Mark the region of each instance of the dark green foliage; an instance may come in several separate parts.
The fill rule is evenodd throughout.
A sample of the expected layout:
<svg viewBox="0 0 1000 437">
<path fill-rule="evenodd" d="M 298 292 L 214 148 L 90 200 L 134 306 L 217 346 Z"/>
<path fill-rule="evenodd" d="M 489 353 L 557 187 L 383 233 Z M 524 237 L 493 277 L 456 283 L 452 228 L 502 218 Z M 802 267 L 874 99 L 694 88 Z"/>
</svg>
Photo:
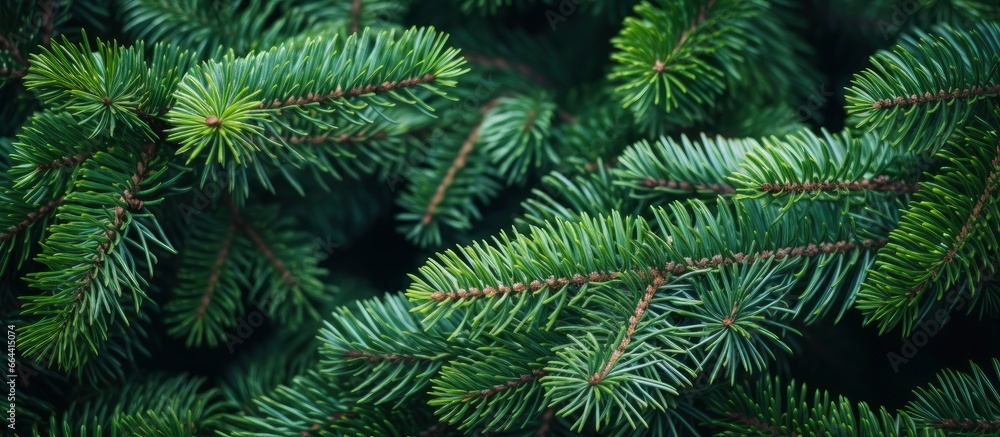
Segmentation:
<svg viewBox="0 0 1000 437">
<path fill-rule="evenodd" d="M 1000 55 L 996 54 L 1000 48 L 1000 27 L 984 22 L 967 29 L 957 29 L 943 24 L 931 28 L 929 33 L 918 30 L 902 38 L 894 51 L 882 51 L 872 57 L 873 67 L 855 76 L 854 86 L 848 89 L 848 112 L 869 130 L 879 130 L 882 139 L 892 146 L 904 147 L 915 152 L 935 152 L 951 138 L 953 132 L 976 116 L 990 114 L 979 102 L 990 103 L 988 98 L 1000 95 Z"/>
<path fill-rule="evenodd" d="M 897 368 L 916 359 L 908 348 L 946 329 L 942 315 L 972 325 L 974 342 L 934 354 L 935 369 L 996 354 L 990 319 L 1000 313 L 998 206 L 1000 176 L 1000 6 L 985 0 L 830 1 L 752 0 L 448 0 L 435 5 L 408 1 L 244 0 L 0 1 L 0 317 L 16 341 L 16 373 L 4 378 L 17 389 L 17 435 L 308 436 L 774 435 L 881 436 L 995 435 L 1000 432 L 1000 361 L 964 372 L 945 370 L 932 383 Z M 872 366 L 870 341 L 850 336 L 817 347 L 837 323 L 903 342 L 902 355 L 887 355 L 897 377 L 866 393 L 904 391 L 909 403 L 851 402 L 869 369 L 838 369 L 828 394 L 797 382 L 821 360 Z"/>
<path fill-rule="evenodd" d="M 181 143 L 180 153 L 187 153 L 189 163 L 206 151 L 206 161 L 245 163 L 256 152 L 274 156 L 269 147 L 282 148 L 282 141 L 270 139 L 268 134 L 297 131 L 281 121 L 285 112 L 311 119 L 316 126 L 331 126 L 322 120 L 321 114 L 335 110 L 349 113 L 369 106 L 389 106 L 392 102 L 409 103 L 430 110 L 409 88 L 416 87 L 444 94 L 438 87 L 454 86 L 453 77 L 462 73 L 462 60 L 455 59 L 457 52 L 444 46 L 445 40 L 433 31 L 412 29 L 397 36 L 393 33 L 371 36 L 367 30 L 361 36 L 350 36 L 342 45 L 334 38 L 327 40 L 319 38 L 289 43 L 249 57 L 237 59 L 231 54 L 221 62 L 209 61 L 194 68 L 181 83 L 178 90 L 177 103 L 167 115 L 173 127 L 170 138 Z M 311 62 L 288 69 L 300 57 Z"/>
<path fill-rule="evenodd" d="M 926 315 L 934 303 L 942 298 L 947 290 L 963 283 L 975 290 L 988 274 L 985 269 L 992 265 L 999 247 L 1000 211 L 997 200 L 1000 168 L 1000 136 L 985 124 L 967 128 L 952 147 L 936 154 L 943 163 L 939 171 L 922 182 L 923 188 L 915 194 L 900 218 L 898 227 L 889 234 L 889 244 L 879 255 L 870 277 L 859 293 L 858 306 L 872 322 L 877 320 L 883 331 L 902 324 L 904 335 L 909 333 Z M 939 204 L 952 207 L 953 214 L 941 214 Z"/>
<path fill-rule="evenodd" d="M 795 27 L 788 14 L 789 4 L 783 1 L 756 0 L 750 1 L 711 0 L 675 2 L 662 1 L 642 2 L 635 8 L 635 15 L 626 18 L 621 33 L 612 40 L 618 50 L 611 56 L 615 63 L 611 77 L 619 83 L 616 89 L 622 105 L 630 109 L 637 118 L 656 118 L 656 107 L 666 111 L 665 119 L 648 123 L 650 133 L 659 131 L 656 125 L 686 127 L 705 120 L 722 105 L 729 105 L 724 96 L 740 95 L 747 100 L 734 104 L 776 102 L 775 96 L 789 97 L 790 93 L 804 93 L 815 80 L 816 72 L 793 59 L 807 56 L 808 48 L 791 35 L 789 26 Z"/>
</svg>

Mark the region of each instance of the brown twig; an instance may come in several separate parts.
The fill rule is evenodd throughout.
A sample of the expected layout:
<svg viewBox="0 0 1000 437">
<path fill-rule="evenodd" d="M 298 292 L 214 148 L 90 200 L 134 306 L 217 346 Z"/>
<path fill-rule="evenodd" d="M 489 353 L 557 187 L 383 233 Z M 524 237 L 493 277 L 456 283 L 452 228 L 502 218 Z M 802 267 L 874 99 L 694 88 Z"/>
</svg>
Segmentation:
<svg viewBox="0 0 1000 437">
<path fill-rule="evenodd" d="M 234 220 L 243 230 L 273 266 L 277 269 L 285 283 L 292 287 L 298 287 L 298 281 L 291 272 L 277 256 L 273 252 L 256 231 L 253 227 L 249 225 L 240 213 L 234 202 L 227 198 L 230 211 Z"/>
<path fill-rule="evenodd" d="M 75 310 L 85 291 L 89 287 L 98 268 L 104 259 L 104 255 L 109 251 L 117 235 L 121 230 L 127 207 L 130 210 L 137 211 L 145 205 L 142 200 L 138 199 L 134 194 L 141 190 L 141 185 L 149 175 L 150 170 L 149 166 L 156 155 L 158 148 L 157 143 L 149 143 L 144 146 L 140 159 L 136 165 L 136 170 L 131 177 L 131 185 L 125 189 L 119 199 L 125 206 L 119 206 L 114 209 L 114 214 L 110 226 L 106 227 L 104 233 L 107 239 L 98 245 L 97 252 L 92 258 L 93 265 L 87 272 L 80 282 L 75 295 L 76 300 L 71 307 L 71 311 Z"/>
<path fill-rule="evenodd" d="M 221 274 L 223 265 L 227 259 L 237 224 L 235 220 L 230 220 L 228 228 L 216 258 L 213 264 L 213 267 L 207 283 L 206 289 L 196 313 L 196 318 L 201 319 L 204 315 L 210 302 L 218 283 L 219 278 Z"/>
<path fill-rule="evenodd" d="M 662 286 L 665 282 L 664 278 L 657 269 L 649 269 L 653 279 L 651 284 L 647 285 L 645 294 L 640 300 L 629 319 L 628 326 L 625 335 L 619 344 L 617 348 L 613 351 L 602 370 L 593 374 L 587 381 L 592 385 L 596 385 L 605 379 L 612 369 L 617 360 L 625 353 L 637 328 L 639 322 L 646 313 L 649 305 L 657 289 Z"/>
<path fill-rule="evenodd" d="M 477 124 L 469 134 L 436 190 L 434 195 L 428 204 L 422 217 L 421 222 L 424 226 L 430 224 L 434 217 L 438 206 L 443 200 L 446 192 L 448 188 L 452 183 L 458 171 L 466 165 L 467 161 L 468 155 L 473 149 L 474 145 L 478 138 L 479 124 Z"/>
<path fill-rule="evenodd" d="M 757 418 L 755 417 L 750 417 L 742 413 L 730 412 L 729 417 L 751 427 L 755 428 L 760 431 L 766 432 L 771 435 L 782 435 L 778 428 L 772 425 L 765 423 Z M 796 437 L 795 432 L 788 434 L 791 437 Z"/>
<path fill-rule="evenodd" d="M 536 380 L 540 379 L 546 375 L 546 371 L 542 369 L 533 369 L 530 373 L 519 375 L 517 379 L 510 380 L 503 384 L 499 384 L 489 388 L 474 392 L 469 393 L 463 397 L 465 399 L 482 398 L 487 398 L 510 389 L 517 388 Z"/>
<path fill-rule="evenodd" d="M 363 351 L 355 351 L 347 351 L 345 355 L 348 358 L 363 358 L 373 363 L 386 361 L 394 363 L 412 363 L 418 361 L 418 358 L 408 354 L 394 354 L 396 353 L 382 354 L 374 353 Z"/>
<path fill-rule="evenodd" d="M 996 150 L 996 154 L 990 164 L 994 168 L 987 177 L 984 189 L 955 239 L 955 241 L 948 250 L 940 263 L 934 266 L 931 270 L 929 276 L 911 289 L 907 296 L 909 300 L 915 299 L 929 283 L 937 278 L 941 268 L 950 263 L 964 244 L 964 242 L 973 228 L 973 223 L 980 216 L 985 205 L 993 195 L 993 191 L 996 187 L 995 184 L 997 177 L 996 169 L 1000 164 L 1000 145 Z"/>
<path fill-rule="evenodd" d="M 522 63 L 512 62 L 505 58 L 496 56 L 489 56 L 466 52 L 463 56 L 467 62 L 474 64 L 511 71 L 515 72 L 527 78 L 536 84 L 546 86 L 549 82 L 547 78 L 527 65 Z"/>
<path fill-rule="evenodd" d="M 876 109 L 890 109 L 896 107 L 906 107 L 921 104 L 957 99 L 967 99 L 980 97 L 989 94 L 995 94 L 1000 93 L 1000 84 L 994 84 L 992 85 L 978 85 L 971 88 L 957 89 L 953 89 L 950 93 L 940 89 L 935 95 L 928 91 L 921 95 L 915 94 L 906 97 L 898 96 L 894 98 L 878 100 L 872 102 L 872 107 Z"/>
<path fill-rule="evenodd" d="M 437 78 L 431 74 L 426 74 L 422 76 L 411 78 L 400 81 L 388 81 L 378 85 L 371 85 L 355 88 L 345 91 L 338 89 L 325 94 L 320 94 L 308 93 L 307 95 L 298 97 L 292 96 L 283 101 L 276 99 L 269 104 L 261 103 L 259 108 L 278 108 L 290 106 L 298 106 L 312 103 L 316 103 L 343 98 L 355 97 L 372 93 L 382 93 L 394 90 L 432 82 Z M 217 116 L 213 115 L 206 118 L 206 124 L 208 119 L 213 118 L 220 120 Z"/>
<path fill-rule="evenodd" d="M 65 196 L 61 196 L 50 201 L 43 205 L 39 206 L 37 210 L 29 213 L 26 218 L 16 225 L 11 227 L 7 231 L 0 233 L 0 242 L 2 242 L 13 237 L 36 222 L 52 212 L 64 203 Z"/>
<path fill-rule="evenodd" d="M 359 24 L 359 20 L 361 5 L 361 0 L 352 0 L 351 10 L 350 12 L 351 20 L 351 24 L 350 33 L 353 34 L 358 32 Z"/>
<path fill-rule="evenodd" d="M 731 194 L 735 193 L 735 189 L 726 184 L 692 184 L 688 182 L 647 178 L 640 182 L 641 185 L 648 188 L 664 188 L 692 193 L 703 191 L 708 191 L 720 194 Z"/>
<path fill-rule="evenodd" d="M 859 242 L 840 241 L 781 248 L 774 250 L 764 250 L 751 254 L 736 253 L 731 256 L 715 255 L 698 259 L 685 258 L 682 262 L 669 262 L 659 270 L 663 273 L 683 274 L 691 270 L 737 264 L 750 264 L 758 260 L 774 259 L 779 261 L 787 258 L 802 257 L 809 257 L 837 252 L 841 253 L 856 249 L 878 249 L 886 244 L 886 240 L 876 240 L 866 239 Z M 430 294 L 430 299 L 436 301 L 472 299 L 521 293 L 527 291 L 536 292 L 545 287 L 552 289 L 560 288 L 569 284 L 580 285 L 590 282 L 600 283 L 618 278 L 622 274 L 618 272 L 607 273 L 594 271 L 587 274 L 575 274 L 571 277 L 551 278 L 540 280 L 536 279 L 525 285 L 525 282 L 516 282 L 511 286 L 504 285 L 463 288 L 452 291 L 436 291 Z"/>
<path fill-rule="evenodd" d="M 807 181 L 800 183 L 777 182 L 773 183 L 763 183 L 760 188 L 762 192 L 777 193 L 797 193 L 827 191 L 874 191 L 883 192 L 914 193 L 921 188 L 920 183 L 910 183 L 905 181 L 893 180 L 886 176 L 877 176 L 871 179 L 862 179 L 855 181 Z"/>
</svg>

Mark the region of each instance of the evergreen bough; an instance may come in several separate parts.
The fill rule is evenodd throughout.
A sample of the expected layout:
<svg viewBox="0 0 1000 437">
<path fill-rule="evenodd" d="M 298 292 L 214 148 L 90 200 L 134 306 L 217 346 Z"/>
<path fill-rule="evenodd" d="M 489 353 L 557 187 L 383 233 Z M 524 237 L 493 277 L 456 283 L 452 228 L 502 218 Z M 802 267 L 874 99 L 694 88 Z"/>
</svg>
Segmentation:
<svg viewBox="0 0 1000 437">
<path fill-rule="evenodd" d="M 648 0 L 613 2 L 455 0 L 436 7 L 397 1 L 41 0 L 0 5 L 0 313 L 17 334 L 17 374 L 4 377 L 16 386 L 18 435 L 823 435 L 852 436 L 996 435 L 1000 430 L 1000 360 L 943 370 L 902 408 L 872 407 L 789 379 L 789 357 L 800 352 L 800 339 L 856 312 L 880 334 L 911 335 L 927 321 L 956 307 L 954 292 L 971 297 L 964 310 L 987 320 L 1000 310 L 1000 186 L 1000 7 L 987 0 L 909 2 L 901 24 L 890 1 L 813 2 L 809 9 L 788 0 Z M 821 12 L 840 7 L 849 18 L 883 20 L 856 36 L 874 54 L 843 88 L 847 126 L 837 130 L 804 104 L 822 78 L 815 48 L 801 38 Z M 347 272 L 327 260 L 334 251 L 360 251 L 360 236 L 385 216 L 410 244 L 430 250 L 403 293 L 386 293 L 364 280 L 396 272 L 376 259 L 368 272 Z M 167 341 L 190 354 L 224 350 L 236 355 L 216 379 L 197 375 L 199 368 L 150 371 Z M 544 17 L 554 32 L 498 26 L 495 17 Z M 523 202 L 515 213 L 496 219 L 490 202 L 514 197 Z M 595 62 L 590 44 L 605 44 L 600 35 L 611 37 L 607 63 Z M 591 41 L 563 37 L 562 29 L 601 29 Z"/>
</svg>

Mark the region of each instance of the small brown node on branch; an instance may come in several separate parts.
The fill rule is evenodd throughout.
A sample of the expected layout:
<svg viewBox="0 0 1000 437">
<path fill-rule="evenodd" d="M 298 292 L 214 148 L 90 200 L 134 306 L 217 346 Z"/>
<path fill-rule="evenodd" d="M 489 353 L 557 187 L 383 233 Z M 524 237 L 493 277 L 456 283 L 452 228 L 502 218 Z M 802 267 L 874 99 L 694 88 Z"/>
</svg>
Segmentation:
<svg viewBox="0 0 1000 437">
<path fill-rule="evenodd" d="M 661 60 L 657 59 L 654 64 L 655 65 L 651 68 L 657 73 L 662 73 L 666 69 L 665 65 Z"/>
<path fill-rule="evenodd" d="M 213 115 L 214 116 L 209 116 L 205 119 L 205 123 L 207 126 L 216 127 L 216 128 L 221 126 L 222 122 L 222 120 L 217 117 Z"/>
<path fill-rule="evenodd" d="M 734 303 L 733 307 L 730 314 L 722 319 L 722 323 L 725 327 L 729 327 L 735 322 L 738 308 L 738 303 Z"/>
</svg>

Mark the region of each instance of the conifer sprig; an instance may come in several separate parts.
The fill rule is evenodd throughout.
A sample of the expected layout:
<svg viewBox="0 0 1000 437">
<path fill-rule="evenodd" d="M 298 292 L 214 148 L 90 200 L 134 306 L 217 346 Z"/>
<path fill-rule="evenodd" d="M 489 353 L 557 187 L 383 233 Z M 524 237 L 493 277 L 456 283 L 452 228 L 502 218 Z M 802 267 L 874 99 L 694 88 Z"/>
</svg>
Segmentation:
<svg viewBox="0 0 1000 437">
<path fill-rule="evenodd" d="M 413 90 L 419 88 L 444 96 L 443 88 L 455 86 L 454 78 L 464 72 L 457 50 L 445 47 L 446 37 L 431 29 L 414 29 L 403 32 L 386 32 L 375 35 L 368 31 L 360 35 L 352 35 L 342 42 L 339 38 L 325 39 L 321 37 L 289 43 L 239 59 L 231 52 L 219 61 L 208 61 L 197 66 L 182 80 L 176 95 L 177 103 L 166 116 L 171 124 L 170 139 L 181 144 L 178 153 L 185 154 L 189 163 L 204 153 L 206 162 L 226 163 L 230 160 L 246 166 L 258 152 L 274 156 L 268 148 L 279 147 L 265 132 L 281 132 L 280 115 L 285 112 L 304 115 L 312 111 L 325 112 L 344 111 L 348 114 L 369 106 L 390 106 L 395 103 L 411 104 L 426 111 L 432 111 Z"/>
<path fill-rule="evenodd" d="M 764 139 L 761 145 L 753 149 L 740 164 L 741 170 L 728 177 L 738 188 L 740 198 L 757 198 L 769 196 L 791 204 L 806 199 L 865 201 L 870 194 L 883 193 L 899 195 L 915 192 L 920 189 L 916 174 L 924 163 L 917 155 L 887 146 L 873 134 L 857 136 L 846 130 L 835 134 L 824 130 L 818 136 L 807 129 L 780 138 L 774 137 Z"/>
<path fill-rule="evenodd" d="M 971 372 L 965 373 L 952 370 L 945 370 L 937 375 L 936 383 L 915 391 L 916 399 L 907 405 L 906 410 L 913 419 L 925 432 L 964 436 L 986 435 L 1000 431 L 1000 366 L 1000 360 L 992 359 L 992 373 L 971 362 Z"/>
<path fill-rule="evenodd" d="M 874 408 L 776 379 L 797 349 L 796 337 L 857 307 L 867 322 L 910 333 L 949 294 L 967 293 L 963 308 L 981 316 L 1000 313 L 998 217 L 1000 10 L 987 0 L 846 3 L 833 20 L 904 19 L 905 34 L 891 50 L 876 53 L 847 89 L 848 131 L 828 132 L 840 69 L 812 62 L 808 42 L 831 35 L 816 29 L 815 5 L 801 7 L 792 0 L 636 0 L 590 3 L 553 0 L 461 0 L 455 4 L 500 13 L 495 21 L 388 0 L 316 1 L 39 0 L 0 4 L 0 45 L 0 124 L 0 299 L 5 325 L 15 324 L 22 368 L 43 371 L 17 398 L 31 434 L 95 435 L 579 435 L 988 435 L 1000 433 L 1000 368 L 943 373 L 900 412 Z M 405 292 L 339 306 L 338 289 L 375 296 L 329 275 L 317 242 L 328 250 L 357 240 L 386 214 L 395 194 L 399 232 L 419 247 L 458 242 L 415 271 Z M 162 332 L 155 306 L 163 307 L 166 333 L 191 347 L 243 346 L 220 391 L 189 375 L 137 377 Z M 516 196 L 541 177 L 515 227 L 482 240 L 480 221 L 505 219 L 483 205 L 500 194 Z M 527 10 L 578 33 L 580 39 L 506 25 Z M 62 25 L 72 6 L 72 21 L 100 34 L 103 41 Z M 401 28 L 402 22 L 447 25 L 453 40 L 432 28 Z M 245 329 L 260 316 L 268 322 L 250 342 Z M 395 255 L 374 269 L 391 279 Z M 61 411 L 43 416 L 63 396 L 71 399 Z M 823 80 L 812 63 L 838 75 Z"/>
<path fill-rule="evenodd" d="M 894 146 L 904 147 L 910 151 L 934 153 L 947 143 L 955 131 L 977 116 L 988 116 L 985 104 L 1000 94 L 1000 35 L 1000 24 L 993 22 L 979 22 L 965 30 L 944 24 L 933 26 L 929 31 L 915 30 L 902 38 L 892 51 L 881 51 L 871 57 L 872 67 L 856 75 L 847 91 L 847 111 L 857 121 L 857 126 L 869 131 L 877 131 L 881 139 Z"/>
<path fill-rule="evenodd" d="M 636 7 L 634 16 L 627 17 L 621 34 L 612 40 L 618 50 L 612 57 L 617 63 L 611 77 L 623 82 L 615 91 L 622 97 L 622 105 L 640 115 L 658 106 L 669 112 L 676 112 L 676 117 L 688 123 L 703 119 L 725 88 L 720 85 L 726 66 L 745 61 L 738 48 L 749 45 L 748 33 L 740 32 L 738 23 L 745 23 L 755 12 L 757 6 L 744 2 L 725 0 L 679 2 L 644 2 Z M 695 81 L 695 77 L 707 79 Z"/>
<path fill-rule="evenodd" d="M 713 139 L 702 133 L 700 139 L 690 139 L 684 134 L 677 140 L 662 137 L 653 145 L 643 140 L 631 146 L 620 156 L 614 173 L 616 177 L 615 184 L 628 187 L 633 196 L 644 198 L 667 197 L 680 197 L 699 194 L 709 198 L 722 194 L 731 194 L 736 192 L 727 180 L 737 171 L 747 152 L 758 146 L 758 141 L 752 138 L 728 139 L 720 136 Z"/>
<path fill-rule="evenodd" d="M 932 304 L 943 296 L 945 291 L 960 283 L 979 283 L 982 266 L 987 265 L 1000 248 L 998 199 L 997 192 L 1000 179 L 1000 141 L 994 128 L 987 124 L 966 129 L 966 133 L 950 147 L 936 154 L 943 162 L 941 169 L 921 183 L 925 188 L 915 194 L 902 214 L 898 225 L 889 235 L 889 242 L 877 258 L 876 263 L 858 295 L 857 307 L 863 311 L 868 322 L 878 322 L 882 332 L 901 324 L 905 336 L 921 321 Z M 948 214 L 941 213 L 941 205 L 950 205 L 952 212 Z"/>
<path fill-rule="evenodd" d="M 43 358 L 62 369 L 69 369 L 83 365 L 100 351 L 100 346 L 108 337 L 108 329 L 118 316 L 123 319 L 117 323 L 129 324 L 119 301 L 126 290 L 131 294 L 126 301 L 138 310 L 146 295 L 147 276 L 151 276 L 157 252 L 174 250 L 147 208 L 160 202 L 158 190 L 171 183 L 161 150 L 152 143 L 140 148 L 123 146 L 117 153 L 100 152 L 88 166 L 73 192 L 68 194 L 56 213 L 59 220 L 49 231 L 49 237 L 43 244 L 43 252 L 36 258 L 48 269 L 30 274 L 29 283 L 41 293 L 22 296 L 23 314 L 41 318 L 27 326 L 23 338 L 25 353 L 32 357 Z"/>
</svg>

